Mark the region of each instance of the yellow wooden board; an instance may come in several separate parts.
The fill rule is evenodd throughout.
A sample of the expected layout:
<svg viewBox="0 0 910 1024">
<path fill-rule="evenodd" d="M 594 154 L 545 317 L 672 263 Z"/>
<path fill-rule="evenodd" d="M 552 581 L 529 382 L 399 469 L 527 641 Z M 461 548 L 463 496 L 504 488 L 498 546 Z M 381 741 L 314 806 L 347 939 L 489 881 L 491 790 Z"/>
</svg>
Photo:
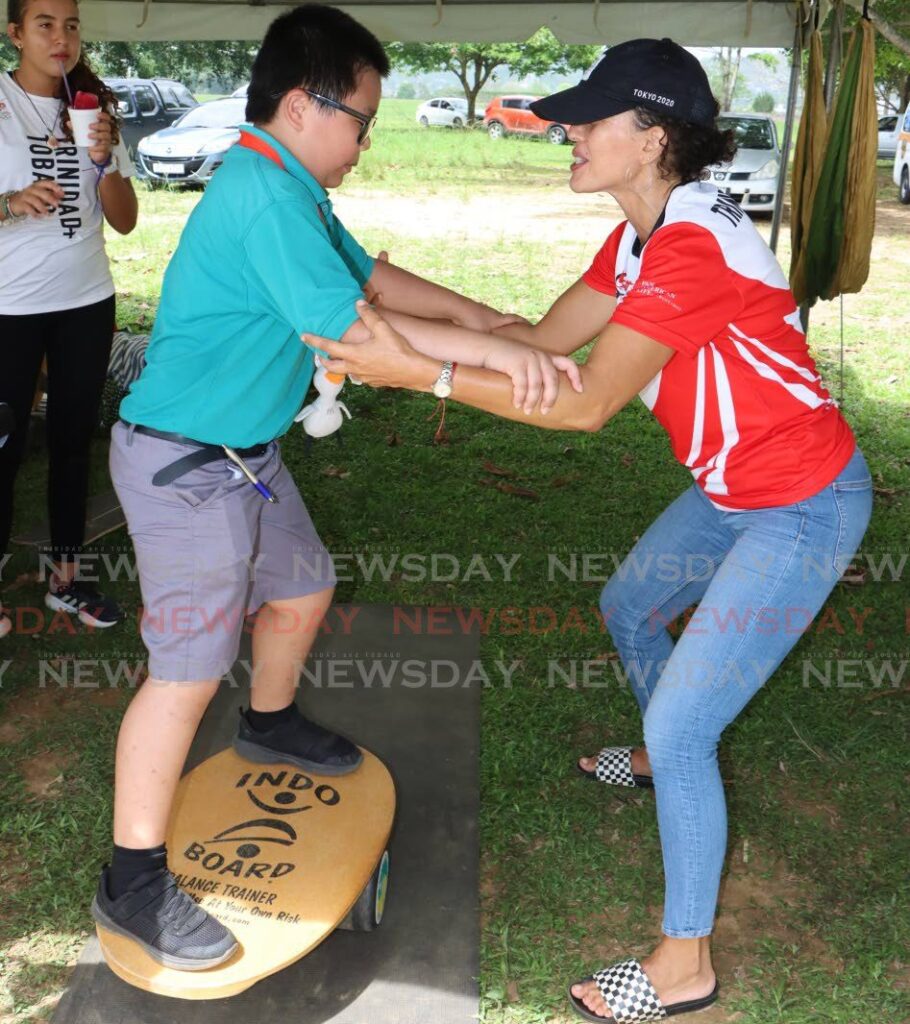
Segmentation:
<svg viewBox="0 0 910 1024">
<path fill-rule="evenodd" d="M 342 922 L 371 877 L 385 849 L 395 810 L 395 788 L 386 766 L 367 750 L 358 770 L 345 776 L 321 776 L 289 766 L 254 765 L 228 749 L 206 760 L 180 781 L 167 839 L 169 865 L 182 888 L 234 932 L 241 947 L 227 963 L 204 971 L 180 971 L 158 965 L 132 941 L 97 927 L 101 948 L 110 969 L 128 983 L 149 992 L 188 999 L 210 999 L 233 995 L 304 956 Z"/>
</svg>

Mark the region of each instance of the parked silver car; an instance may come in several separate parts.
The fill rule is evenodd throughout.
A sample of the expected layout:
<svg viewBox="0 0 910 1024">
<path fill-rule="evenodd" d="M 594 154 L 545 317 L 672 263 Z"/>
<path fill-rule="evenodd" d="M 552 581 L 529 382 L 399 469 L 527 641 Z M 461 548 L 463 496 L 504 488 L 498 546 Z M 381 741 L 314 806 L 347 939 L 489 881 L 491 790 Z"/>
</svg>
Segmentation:
<svg viewBox="0 0 910 1024">
<path fill-rule="evenodd" d="M 877 158 L 892 159 L 896 152 L 901 130 L 901 117 L 897 114 L 879 116 L 878 123 L 878 133 Z"/>
<path fill-rule="evenodd" d="M 730 195 L 748 212 L 772 212 L 777 194 L 781 155 L 775 123 L 770 116 L 759 114 L 743 114 L 724 112 L 717 119 L 718 130 L 733 130 L 738 149 L 733 161 L 728 164 L 720 164 L 710 168 L 711 179 L 721 190 Z"/>
<path fill-rule="evenodd" d="M 137 175 L 151 184 L 206 184 L 223 160 L 225 154 L 239 138 L 239 126 L 245 122 L 246 100 L 241 98 L 227 98 L 206 102 L 191 110 L 170 127 L 143 138 L 137 148 Z"/>
</svg>

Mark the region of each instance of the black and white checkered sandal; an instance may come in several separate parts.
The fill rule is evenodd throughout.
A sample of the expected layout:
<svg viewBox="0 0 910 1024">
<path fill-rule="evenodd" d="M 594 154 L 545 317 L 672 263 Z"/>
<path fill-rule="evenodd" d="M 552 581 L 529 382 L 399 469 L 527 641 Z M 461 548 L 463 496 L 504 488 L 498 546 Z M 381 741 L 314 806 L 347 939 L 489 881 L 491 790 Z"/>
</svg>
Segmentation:
<svg viewBox="0 0 910 1024">
<path fill-rule="evenodd" d="M 591 771 L 586 770 L 576 763 L 576 767 L 579 773 L 589 779 L 610 785 L 653 789 L 653 781 L 651 777 L 634 773 L 631 764 L 632 748 L 622 747 L 620 748 L 604 748 L 598 753 L 595 769 Z"/>
<path fill-rule="evenodd" d="M 595 981 L 612 1017 L 599 1016 L 588 1009 L 583 1002 L 572 994 L 570 985 L 569 995 L 573 1008 L 584 1019 L 595 1022 L 614 1022 L 618 1024 L 636 1024 L 640 1022 L 661 1020 L 666 1017 L 705 1009 L 717 1000 L 719 989 L 717 982 L 709 995 L 700 999 L 680 1002 L 664 1006 L 638 960 L 633 958 L 617 963 L 573 984 Z"/>
</svg>

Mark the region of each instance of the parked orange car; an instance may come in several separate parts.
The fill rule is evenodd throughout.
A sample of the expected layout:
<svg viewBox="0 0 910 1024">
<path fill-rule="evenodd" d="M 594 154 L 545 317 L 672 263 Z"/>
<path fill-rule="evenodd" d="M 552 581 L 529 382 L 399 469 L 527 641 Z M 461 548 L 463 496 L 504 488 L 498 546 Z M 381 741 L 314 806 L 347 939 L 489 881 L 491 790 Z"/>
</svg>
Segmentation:
<svg viewBox="0 0 910 1024">
<path fill-rule="evenodd" d="M 538 97 L 523 95 L 510 95 L 495 98 L 487 105 L 484 116 L 484 123 L 491 138 L 498 139 L 508 134 L 516 134 L 544 136 L 553 144 L 561 145 L 567 141 L 567 131 L 564 125 L 540 119 L 531 111 L 530 106 Z"/>
</svg>

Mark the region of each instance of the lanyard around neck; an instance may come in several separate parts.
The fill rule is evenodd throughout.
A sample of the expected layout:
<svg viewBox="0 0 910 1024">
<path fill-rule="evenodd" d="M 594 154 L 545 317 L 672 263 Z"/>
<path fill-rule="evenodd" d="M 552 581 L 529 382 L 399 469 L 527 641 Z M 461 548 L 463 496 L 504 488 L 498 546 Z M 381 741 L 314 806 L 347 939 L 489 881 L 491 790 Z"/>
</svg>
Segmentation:
<svg viewBox="0 0 910 1024">
<path fill-rule="evenodd" d="M 250 149 L 258 153 L 278 165 L 282 170 L 286 170 L 283 160 L 275 148 L 269 143 L 258 135 L 254 135 L 245 131 L 241 131 L 238 143 L 242 147 Z"/>
<path fill-rule="evenodd" d="M 286 170 L 284 162 L 277 150 L 268 142 L 257 135 L 241 130 L 238 145 L 247 148 L 272 161 L 282 169 Z M 334 219 L 327 215 L 326 208 L 331 211 L 331 202 L 327 199 L 322 202 L 316 201 L 317 211 L 334 244 Z"/>
</svg>

